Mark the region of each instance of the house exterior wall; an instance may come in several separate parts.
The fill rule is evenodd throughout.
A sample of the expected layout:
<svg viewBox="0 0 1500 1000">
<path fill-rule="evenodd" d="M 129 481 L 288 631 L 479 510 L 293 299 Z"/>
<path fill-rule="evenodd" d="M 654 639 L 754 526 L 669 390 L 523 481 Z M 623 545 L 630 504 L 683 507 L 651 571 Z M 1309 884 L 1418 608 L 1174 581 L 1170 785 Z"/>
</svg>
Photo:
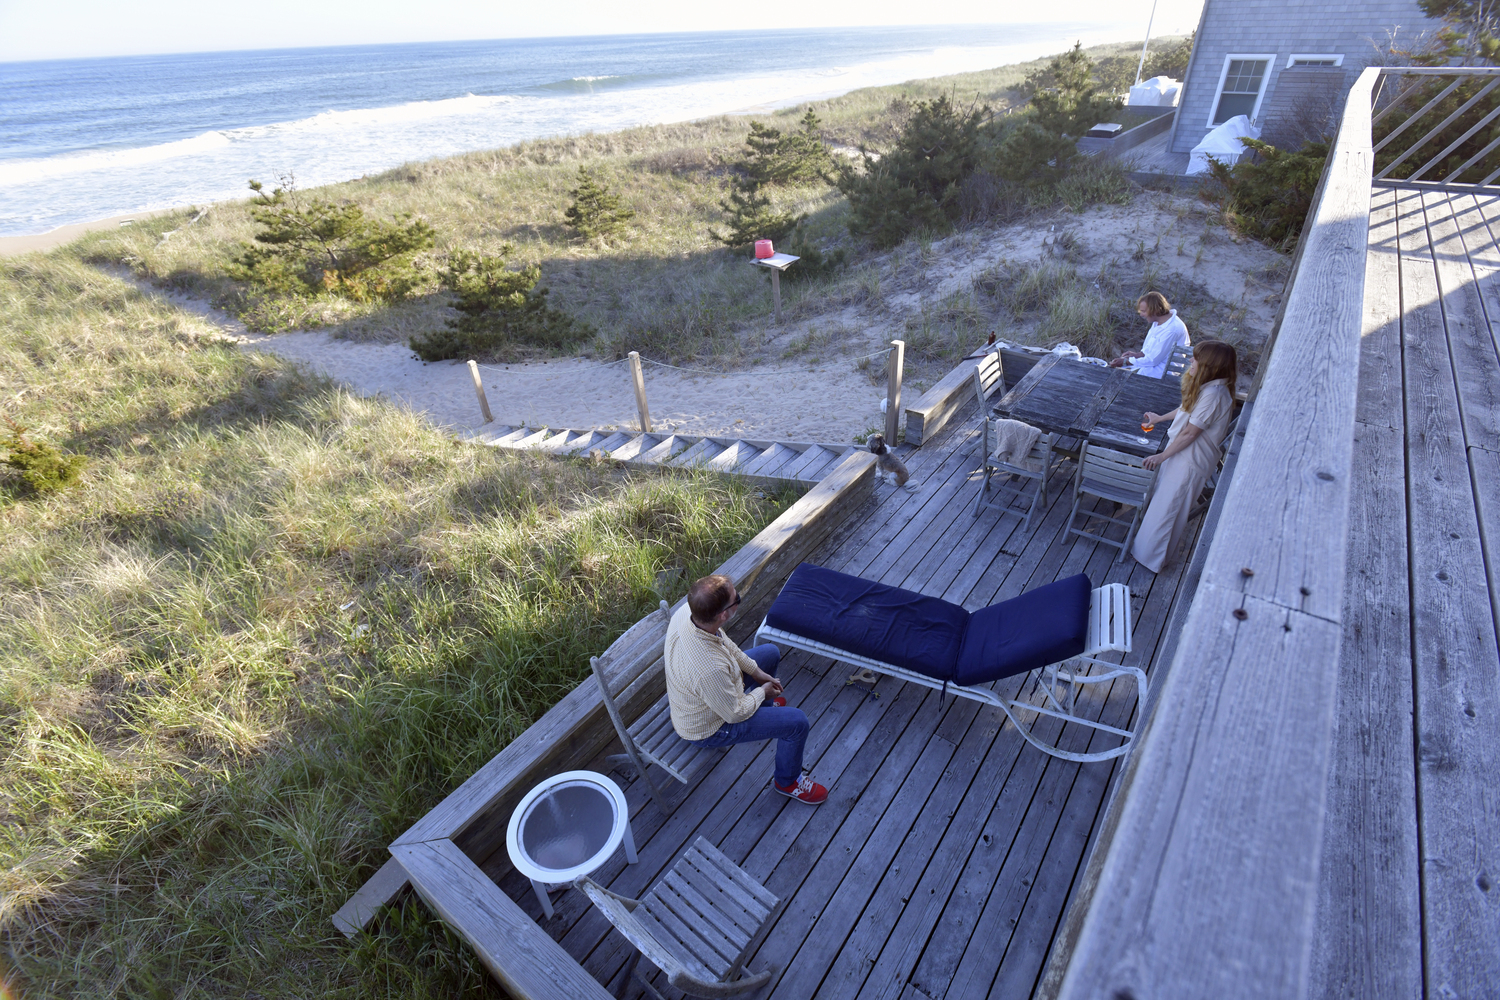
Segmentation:
<svg viewBox="0 0 1500 1000">
<path fill-rule="evenodd" d="M 1435 31 L 1441 24 L 1422 15 L 1416 0 L 1206 0 L 1179 106 L 1170 147 L 1173 152 L 1188 153 L 1211 129 L 1209 119 L 1214 110 L 1228 55 L 1272 56 L 1258 110 L 1263 115 L 1280 74 L 1292 55 L 1326 54 L 1343 56 L 1344 92 L 1376 55 L 1375 43 L 1384 43 L 1390 31 L 1399 28 L 1398 40 L 1410 41 L 1423 32 Z"/>
</svg>

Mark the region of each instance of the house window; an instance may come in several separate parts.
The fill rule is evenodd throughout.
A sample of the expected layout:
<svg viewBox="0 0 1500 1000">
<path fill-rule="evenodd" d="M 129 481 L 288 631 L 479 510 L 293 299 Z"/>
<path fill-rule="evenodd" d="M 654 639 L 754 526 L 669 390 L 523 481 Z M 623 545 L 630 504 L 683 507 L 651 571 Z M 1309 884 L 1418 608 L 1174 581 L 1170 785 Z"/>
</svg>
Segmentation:
<svg viewBox="0 0 1500 1000">
<path fill-rule="evenodd" d="M 1293 54 L 1288 57 L 1287 67 L 1300 66 L 1326 66 L 1337 67 L 1342 66 L 1343 54 Z"/>
<path fill-rule="evenodd" d="M 1275 55 L 1231 55 L 1227 56 L 1209 125 L 1216 126 L 1238 115 L 1245 115 L 1254 120 L 1264 90 L 1269 68 Z"/>
</svg>

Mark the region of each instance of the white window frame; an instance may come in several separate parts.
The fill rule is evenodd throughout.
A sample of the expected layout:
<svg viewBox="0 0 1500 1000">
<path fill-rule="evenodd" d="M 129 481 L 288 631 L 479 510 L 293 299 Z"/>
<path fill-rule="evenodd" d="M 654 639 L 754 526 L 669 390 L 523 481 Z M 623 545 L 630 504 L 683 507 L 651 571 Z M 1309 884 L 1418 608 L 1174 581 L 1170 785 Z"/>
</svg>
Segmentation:
<svg viewBox="0 0 1500 1000">
<path fill-rule="evenodd" d="M 1298 64 L 1299 60 L 1306 60 L 1318 62 L 1332 60 L 1332 66 L 1341 67 L 1344 59 L 1343 54 L 1333 53 L 1294 53 L 1289 56 L 1285 68 L 1290 68 Z"/>
<path fill-rule="evenodd" d="M 1250 117 L 1252 123 L 1256 120 L 1274 68 L 1278 60 L 1278 53 L 1230 53 L 1224 57 L 1220 75 L 1206 118 L 1205 127 L 1211 129 L 1215 127 L 1213 122 L 1227 77 L 1229 67 L 1235 60 L 1266 60 L 1266 70 L 1263 76 Z"/>
</svg>

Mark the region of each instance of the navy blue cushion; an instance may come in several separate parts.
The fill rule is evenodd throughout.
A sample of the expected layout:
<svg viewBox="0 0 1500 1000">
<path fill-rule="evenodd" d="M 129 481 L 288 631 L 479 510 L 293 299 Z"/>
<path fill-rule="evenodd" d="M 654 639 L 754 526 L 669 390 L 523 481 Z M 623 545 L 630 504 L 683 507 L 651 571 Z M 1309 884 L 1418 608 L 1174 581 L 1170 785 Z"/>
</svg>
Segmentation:
<svg viewBox="0 0 1500 1000">
<path fill-rule="evenodd" d="M 942 600 L 804 563 L 794 570 L 766 616 L 766 623 L 772 627 L 943 680 L 954 680 L 954 668 L 970 614 L 961 607 Z"/>
<path fill-rule="evenodd" d="M 962 686 L 985 683 L 1065 660 L 1082 653 L 1085 648 L 1092 586 L 1088 576 L 1079 574 L 1041 587 L 971 614 L 958 657 L 954 681 Z"/>
</svg>

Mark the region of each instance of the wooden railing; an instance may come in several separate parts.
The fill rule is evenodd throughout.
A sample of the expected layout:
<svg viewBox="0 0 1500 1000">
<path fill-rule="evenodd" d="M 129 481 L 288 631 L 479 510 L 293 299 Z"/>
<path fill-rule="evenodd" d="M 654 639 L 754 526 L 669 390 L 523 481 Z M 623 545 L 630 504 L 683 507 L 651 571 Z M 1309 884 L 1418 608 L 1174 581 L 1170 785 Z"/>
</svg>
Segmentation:
<svg viewBox="0 0 1500 1000">
<path fill-rule="evenodd" d="M 391 859 L 333 917 L 334 924 L 352 937 L 410 886 L 437 915 L 473 949 L 490 973 L 518 1000 L 610 1000 L 610 994 L 501 889 L 480 866 L 504 850 L 505 825 L 519 798 L 541 778 L 588 764 L 616 738 L 594 679 L 589 677 L 390 845 Z M 813 553 L 843 520 L 873 496 L 874 455 L 861 451 L 846 456 L 839 466 L 716 570 L 735 579 L 743 599 L 742 623 L 752 628 L 793 568 Z M 620 696 L 626 709 L 647 707 L 665 691 L 661 647 L 668 616 L 654 611 L 617 640 L 605 656 L 632 656 L 647 664 L 637 683 Z"/>
<path fill-rule="evenodd" d="M 1263 364 L 1233 479 L 1223 493 L 1221 516 L 1171 664 L 1105 821 L 1091 870 L 1054 950 L 1054 980 L 1039 992 L 1069 998 L 1302 997 L 1307 989 L 1342 628 L 1345 557 L 1372 168 L 1371 107 L 1381 69 L 1371 68 L 1354 84 L 1307 227 L 1273 347 Z"/>
<path fill-rule="evenodd" d="M 1372 121 L 1375 183 L 1469 190 L 1493 185 L 1500 175 L 1500 67 L 1400 67 L 1381 70 L 1374 94 L 1375 111 Z"/>
</svg>

